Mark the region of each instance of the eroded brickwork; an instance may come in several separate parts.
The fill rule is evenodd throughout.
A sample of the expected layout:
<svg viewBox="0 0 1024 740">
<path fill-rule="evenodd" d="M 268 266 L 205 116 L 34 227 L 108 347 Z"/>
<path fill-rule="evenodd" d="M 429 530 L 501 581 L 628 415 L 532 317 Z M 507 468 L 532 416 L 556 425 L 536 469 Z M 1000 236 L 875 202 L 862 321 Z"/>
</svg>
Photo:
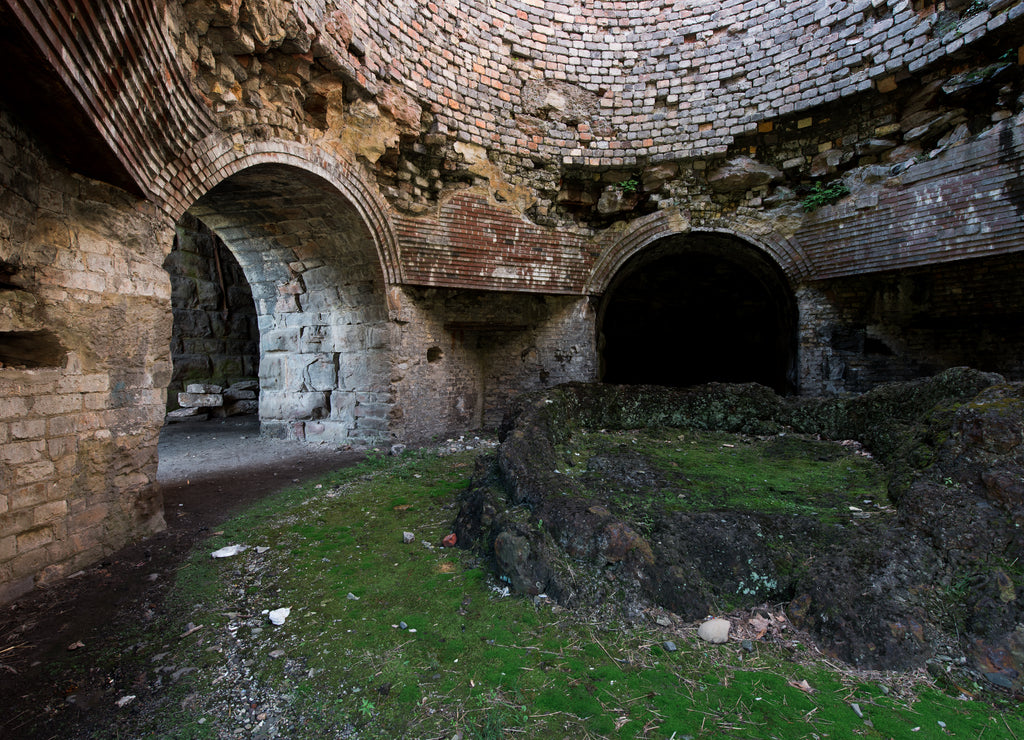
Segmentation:
<svg viewBox="0 0 1024 740">
<path fill-rule="evenodd" d="M 116 190 L 57 169 L 6 112 L 0 111 L 0 177 L 4 186 L 0 208 L 0 257 L 5 275 L 0 294 L 0 488 L 0 601 L 9 599 L 33 585 L 68 574 L 141 535 L 163 527 L 162 505 L 156 485 L 157 439 L 165 408 L 165 389 L 170 379 L 170 283 L 161 265 L 173 234 L 153 210 Z"/>
</svg>

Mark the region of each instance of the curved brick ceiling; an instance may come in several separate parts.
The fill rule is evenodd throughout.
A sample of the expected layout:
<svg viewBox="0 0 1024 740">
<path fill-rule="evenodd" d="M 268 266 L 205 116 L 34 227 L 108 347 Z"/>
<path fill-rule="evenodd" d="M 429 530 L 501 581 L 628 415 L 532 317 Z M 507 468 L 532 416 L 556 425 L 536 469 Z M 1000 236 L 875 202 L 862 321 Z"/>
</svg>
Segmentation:
<svg viewBox="0 0 1024 740">
<path fill-rule="evenodd" d="M 709 3 L 654 0 L 648 2 L 464 0 L 458 3 L 374 2 L 355 7 L 355 41 L 365 49 L 365 66 L 380 79 L 392 78 L 430 104 L 450 131 L 462 140 L 522 155 L 547 154 L 569 165 L 633 165 L 639 157 L 657 160 L 722 153 L 736 135 L 754 131 L 759 123 L 872 88 L 897 84 L 894 74 L 919 69 L 1021 16 L 1021 7 L 998 2 L 999 12 L 980 11 L 943 35 L 933 32 L 935 8 L 926 4 L 920 14 L 908 0 L 851 3 L 844 0 Z"/>
</svg>

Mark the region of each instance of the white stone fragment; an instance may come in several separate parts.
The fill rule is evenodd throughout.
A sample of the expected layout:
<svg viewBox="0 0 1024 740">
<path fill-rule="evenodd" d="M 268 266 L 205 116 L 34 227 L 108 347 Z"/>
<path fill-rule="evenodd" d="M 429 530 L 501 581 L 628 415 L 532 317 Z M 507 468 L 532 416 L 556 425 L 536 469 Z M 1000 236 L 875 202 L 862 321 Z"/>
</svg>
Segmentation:
<svg viewBox="0 0 1024 740">
<path fill-rule="evenodd" d="M 291 610 L 290 607 L 283 607 L 270 611 L 268 614 L 269 621 L 273 624 L 279 626 L 284 624 L 289 615 Z"/>
<path fill-rule="evenodd" d="M 248 549 L 247 545 L 234 545 L 226 546 L 211 553 L 211 557 L 216 558 L 223 558 L 232 557 Z"/>
<path fill-rule="evenodd" d="M 698 629 L 698 636 L 705 641 L 715 644 L 725 643 L 728 641 L 731 624 L 727 619 L 715 618 L 703 622 Z"/>
</svg>

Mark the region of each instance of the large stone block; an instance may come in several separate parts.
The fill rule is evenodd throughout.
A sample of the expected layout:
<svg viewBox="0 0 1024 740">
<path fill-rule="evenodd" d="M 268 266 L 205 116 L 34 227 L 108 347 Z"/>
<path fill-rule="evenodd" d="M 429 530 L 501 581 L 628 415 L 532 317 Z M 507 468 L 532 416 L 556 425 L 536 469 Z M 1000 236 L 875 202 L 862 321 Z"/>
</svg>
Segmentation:
<svg viewBox="0 0 1024 740">
<path fill-rule="evenodd" d="M 265 390 L 261 393 L 260 406 L 260 416 L 265 419 L 288 420 L 324 419 L 330 415 L 329 394 L 321 392 L 294 392 Z"/>
<path fill-rule="evenodd" d="M 217 407 L 223 405 L 223 397 L 221 394 L 207 393 L 187 393 L 183 392 L 178 394 L 178 403 L 183 407 L 206 408 Z"/>
</svg>

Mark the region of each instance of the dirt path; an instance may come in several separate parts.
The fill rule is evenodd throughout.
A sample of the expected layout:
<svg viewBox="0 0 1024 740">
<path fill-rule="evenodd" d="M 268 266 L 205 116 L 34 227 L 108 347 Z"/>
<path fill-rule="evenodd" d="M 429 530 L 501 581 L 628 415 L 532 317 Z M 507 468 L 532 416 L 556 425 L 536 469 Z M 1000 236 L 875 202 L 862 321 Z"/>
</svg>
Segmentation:
<svg viewBox="0 0 1024 740">
<path fill-rule="evenodd" d="M 359 461 L 361 453 L 338 450 L 336 446 L 260 438 L 258 422 L 254 417 L 235 417 L 231 419 L 187 422 L 166 427 L 161 436 L 158 478 L 164 493 L 167 530 L 115 553 L 86 570 L 51 587 L 34 591 L 0 609 L 0 704 L 5 710 L 0 719 L 0 737 L 30 737 L 19 730 L 28 718 L 74 693 L 80 709 L 87 710 L 91 687 L 71 686 L 47 668 L 54 655 L 66 653 L 68 646 L 81 641 L 83 661 L 91 650 L 104 645 L 107 624 L 159 608 L 176 567 L 190 549 L 233 513 L 286 486 Z"/>
</svg>

